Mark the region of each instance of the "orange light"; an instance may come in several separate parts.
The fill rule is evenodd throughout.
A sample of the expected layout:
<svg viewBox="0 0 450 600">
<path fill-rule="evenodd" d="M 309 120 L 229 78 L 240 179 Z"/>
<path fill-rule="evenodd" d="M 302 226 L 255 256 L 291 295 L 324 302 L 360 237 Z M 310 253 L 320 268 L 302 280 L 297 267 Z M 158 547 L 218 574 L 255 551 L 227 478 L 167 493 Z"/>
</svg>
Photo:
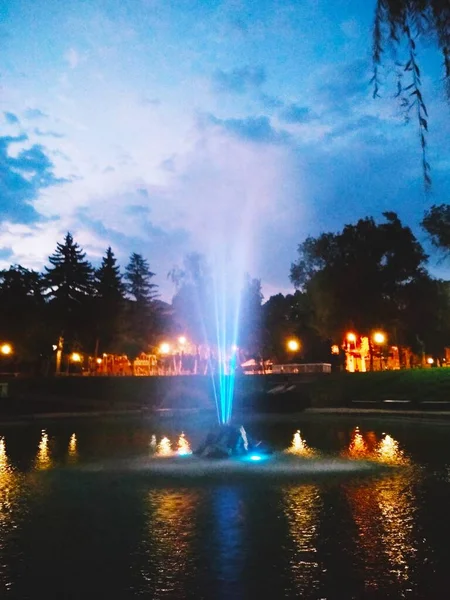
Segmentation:
<svg viewBox="0 0 450 600">
<path fill-rule="evenodd" d="M 100 364 L 98 365 L 102 364 L 103 360 L 102 362 L 102 358 L 97 358 L 96 360 L 97 364 Z"/>
<path fill-rule="evenodd" d="M 384 344 L 386 340 L 386 337 L 384 333 L 380 332 L 375 332 L 373 336 L 373 339 L 376 344 Z"/>
<path fill-rule="evenodd" d="M 434 364 L 434 359 L 432 357 L 428 357 L 427 359 L 427 363 L 430 365 Z"/>
<path fill-rule="evenodd" d="M 339 354 L 339 346 L 335 344 L 331 346 L 331 353 L 335 355 Z"/>
<path fill-rule="evenodd" d="M 160 353 L 163 354 L 168 354 L 170 351 L 170 346 L 167 342 L 163 342 L 160 346 Z"/>
<path fill-rule="evenodd" d="M 356 336 L 353 332 L 349 332 L 346 337 L 349 342 L 356 342 Z"/>
<path fill-rule="evenodd" d="M 12 346 L 8 343 L 3 343 L 5 344 L 1 345 L 0 350 L 3 355 L 10 355 L 12 352 Z"/>
<path fill-rule="evenodd" d="M 288 339 L 287 346 L 288 350 L 294 352 L 298 351 L 300 347 L 298 340 L 294 339 L 290 339 L 289 341 Z"/>
<path fill-rule="evenodd" d="M 73 352 L 70 357 L 70 360 L 73 362 L 81 362 L 82 359 L 80 354 L 77 352 Z"/>
</svg>

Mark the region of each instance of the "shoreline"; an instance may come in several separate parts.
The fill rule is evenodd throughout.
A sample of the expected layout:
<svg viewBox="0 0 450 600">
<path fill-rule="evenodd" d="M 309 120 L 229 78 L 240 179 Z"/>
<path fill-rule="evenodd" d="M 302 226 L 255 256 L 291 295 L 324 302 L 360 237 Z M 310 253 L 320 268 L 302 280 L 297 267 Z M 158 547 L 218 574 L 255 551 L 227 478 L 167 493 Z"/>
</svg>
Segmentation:
<svg viewBox="0 0 450 600">
<path fill-rule="evenodd" d="M 236 413 L 236 419 L 245 422 L 286 422 L 302 420 L 309 417 L 322 417 L 326 418 L 335 417 L 342 418 L 346 417 L 371 418 L 383 418 L 406 422 L 411 421 L 426 423 L 433 423 L 440 422 L 450 424 L 450 411 L 412 410 L 397 410 L 366 408 L 307 408 L 301 412 L 265 413 Z M 157 411 L 136 409 L 77 411 L 63 412 L 45 412 L 22 414 L 0 414 L 0 425 L 26 424 L 51 420 L 80 419 L 92 419 L 132 417 L 140 417 L 144 419 L 168 419 L 185 417 L 190 419 L 198 417 L 202 420 L 211 417 L 211 412 L 200 409 L 196 411 L 190 411 L 171 409 L 164 411 Z"/>
</svg>

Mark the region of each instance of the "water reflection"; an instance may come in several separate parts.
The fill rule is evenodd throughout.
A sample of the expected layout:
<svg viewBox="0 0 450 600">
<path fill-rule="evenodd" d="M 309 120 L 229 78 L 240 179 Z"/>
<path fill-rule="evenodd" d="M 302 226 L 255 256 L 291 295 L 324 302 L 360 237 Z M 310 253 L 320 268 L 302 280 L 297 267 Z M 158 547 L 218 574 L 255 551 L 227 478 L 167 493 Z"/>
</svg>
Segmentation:
<svg viewBox="0 0 450 600">
<path fill-rule="evenodd" d="M 74 432 L 71 436 L 69 441 L 68 452 L 69 461 L 71 462 L 75 462 L 76 461 L 78 456 L 77 445 L 77 440 L 76 435 Z"/>
<path fill-rule="evenodd" d="M 49 447 L 49 438 L 47 432 L 43 429 L 41 433 L 41 438 L 39 443 L 37 455 L 35 461 L 35 468 L 38 470 L 45 470 L 51 468 L 53 463 L 51 457 Z"/>
<path fill-rule="evenodd" d="M 365 485 L 352 485 L 348 487 L 347 494 L 358 530 L 357 552 L 360 554 L 365 573 L 366 589 L 376 589 L 386 585 L 399 585 L 404 593 L 410 591 L 414 585 L 414 565 L 419 542 L 415 528 L 417 501 L 413 490 L 414 474 L 412 469 L 402 469 L 387 477 L 383 477 Z"/>
<path fill-rule="evenodd" d="M 148 494 L 148 540 L 146 540 L 148 564 L 141 574 L 147 582 L 149 597 L 156 599 L 164 597 L 179 598 L 185 597 L 185 591 L 188 579 L 193 576 L 195 569 L 192 542 L 194 537 L 196 524 L 195 515 L 196 509 L 199 499 L 199 491 L 191 489 L 179 489 L 175 490 L 159 489 L 151 489 Z"/>
<path fill-rule="evenodd" d="M 317 556 L 317 541 L 319 520 L 322 503 L 319 487 L 313 484 L 290 486 L 283 489 L 284 510 L 289 526 L 290 534 L 293 544 L 289 562 L 296 597 L 301 597 L 305 594 L 310 597 L 311 592 L 318 588 L 320 579 L 321 571 Z"/>
<path fill-rule="evenodd" d="M 16 490 L 16 475 L 9 461 L 6 451 L 6 446 L 4 438 L 0 437 L 0 520 L 4 520 L 6 516 L 11 509 L 13 495 Z"/>
</svg>

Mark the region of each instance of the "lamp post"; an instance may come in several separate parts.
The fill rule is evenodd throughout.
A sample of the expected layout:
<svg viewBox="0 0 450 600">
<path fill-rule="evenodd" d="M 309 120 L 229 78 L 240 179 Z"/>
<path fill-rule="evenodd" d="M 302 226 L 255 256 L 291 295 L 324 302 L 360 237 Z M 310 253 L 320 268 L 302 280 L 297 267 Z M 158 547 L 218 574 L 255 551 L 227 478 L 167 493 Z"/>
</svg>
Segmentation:
<svg viewBox="0 0 450 600">
<path fill-rule="evenodd" d="M 287 340 L 286 344 L 286 348 L 289 353 L 293 356 L 294 355 L 299 351 L 300 347 L 300 343 L 298 339 L 294 338 L 291 338 Z"/>
</svg>

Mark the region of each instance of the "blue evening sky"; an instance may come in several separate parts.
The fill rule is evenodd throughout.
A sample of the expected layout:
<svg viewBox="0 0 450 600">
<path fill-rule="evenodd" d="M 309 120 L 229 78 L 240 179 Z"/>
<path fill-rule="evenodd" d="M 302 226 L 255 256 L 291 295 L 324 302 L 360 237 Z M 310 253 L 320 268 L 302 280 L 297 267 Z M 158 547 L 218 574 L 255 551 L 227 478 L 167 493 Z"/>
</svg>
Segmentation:
<svg viewBox="0 0 450 600">
<path fill-rule="evenodd" d="M 372 100 L 370 55 L 374 0 L 77 0 L 69 1 L 4 0 L 0 7 L 0 268 L 16 262 L 39 270 L 68 229 L 96 265 L 110 243 L 123 266 L 132 250 L 146 255 L 165 300 L 173 293 L 166 273 L 190 251 L 208 252 L 225 231 L 231 241 L 238 226 L 248 232 L 248 246 L 243 251 L 249 273 L 262 279 L 265 295 L 290 290 L 289 268 L 296 255 L 296 246 L 307 236 L 338 228 L 361 217 L 393 209 L 425 241 L 418 224 L 427 206 L 450 201 L 449 110 L 440 81 L 441 58 L 431 47 L 420 48 L 424 71 L 424 89 L 430 113 L 430 157 L 433 181 L 432 195 L 424 196 L 416 122 L 405 124 L 395 98 L 392 80 L 382 89 L 382 99 Z M 382 75 L 388 82 L 393 68 L 389 62 Z"/>
</svg>

